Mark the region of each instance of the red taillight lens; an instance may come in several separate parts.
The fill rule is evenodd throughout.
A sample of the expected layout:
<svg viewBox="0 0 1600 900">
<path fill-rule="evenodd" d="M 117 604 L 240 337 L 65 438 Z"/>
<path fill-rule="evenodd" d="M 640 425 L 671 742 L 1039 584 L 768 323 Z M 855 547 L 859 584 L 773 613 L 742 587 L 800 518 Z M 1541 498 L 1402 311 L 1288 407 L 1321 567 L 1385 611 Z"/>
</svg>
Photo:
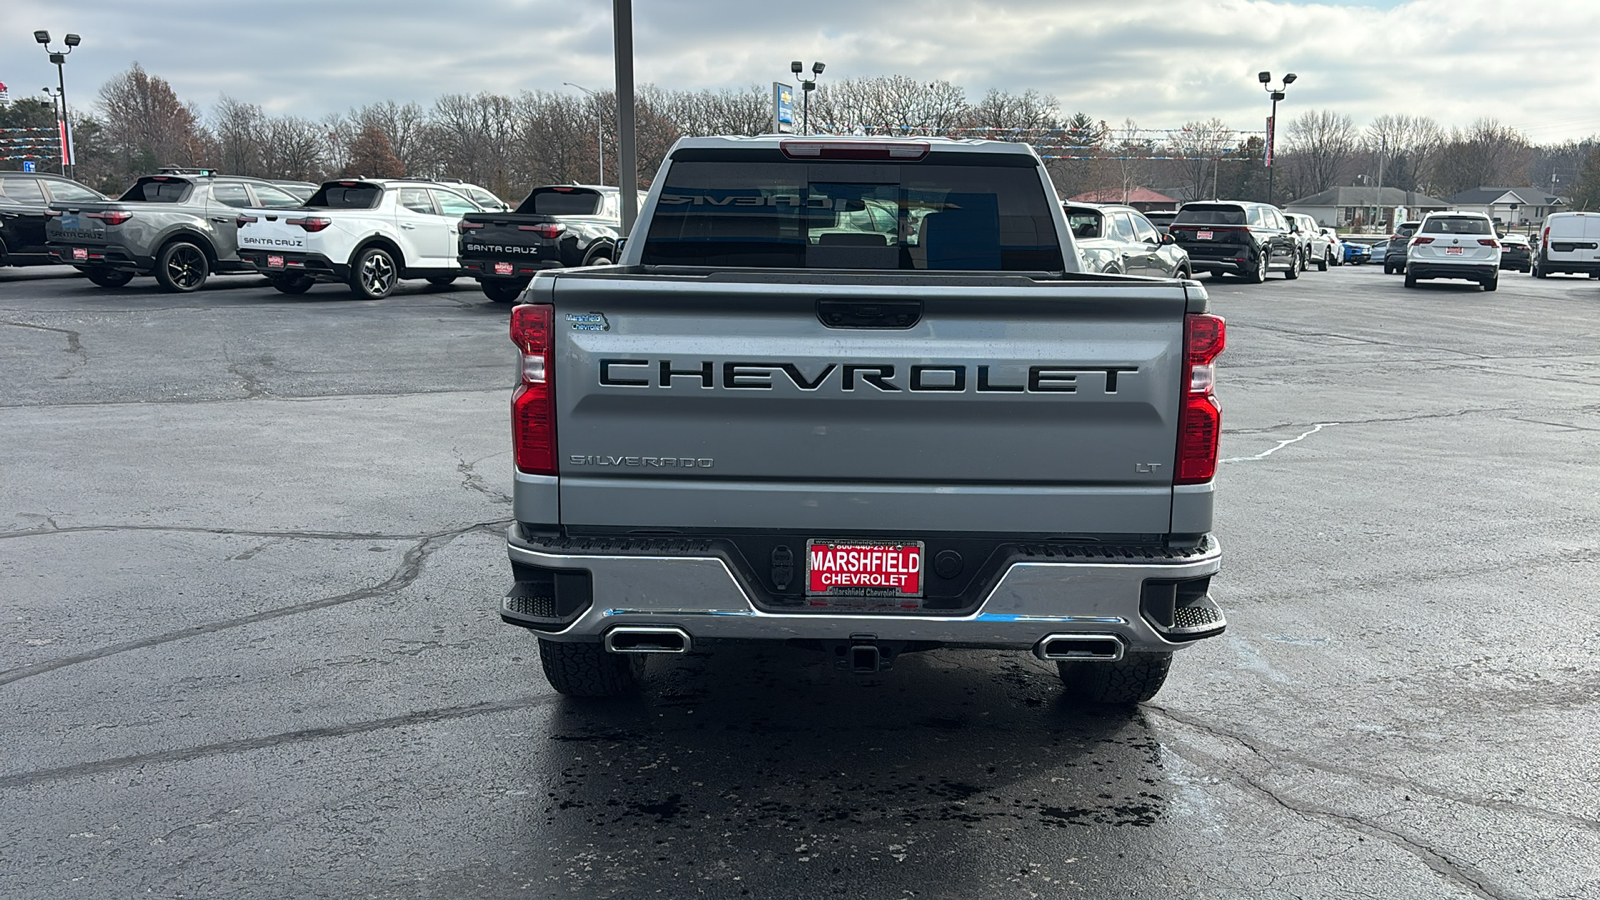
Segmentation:
<svg viewBox="0 0 1600 900">
<path fill-rule="evenodd" d="M 566 225 L 558 223 L 544 223 L 535 225 L 519 225 L 518 229 L 522 231 L 530 231 L 536 233 L 539 237 L 554 239 L 566 231 Z"/>
<path fill-rule="evenodd" d="M 1547 245 L 1549 240 L 1550 233 L 1550 229 L 1548 226 L 1543 229 L 1543 235 L 1541 243 L 1542 246 Z"/>
<path fill-rule="evenodd" d="M 473 222 L 468 222 L 463 220 L 458 222 L 458 233 L 465 233 L 471 230 L 485 227 L 485 223 Z"/>
<path fill-rule="evenodd" d="M 1179 416 L 1178 452 L 1174 480 L 1176 484 L 1195 484 L 1210 481 L 1215 476 L 1220 425 L 1220 405 L 1214 396 L 1215 360 L 1226 348 L 1225 321 L 1220 317 L 1207 314 L 1186 315 L 1184 332 L 1185 350 L 1184 384 L 1185 390 Z"/>
<path fill-rule="evenodd" d="M 1499 247 L 1499 243 L 1494 239 L 1479 239 L 1478 242 L 1481 245 L 1491 247 Z"/>
<path fill-rule="evenodd" d="M 119 225 L 127 221 L 132 218 L 132 213 L 124 211 L 108 211 L 100 213 L 91 213 L 85 214 L 87 218 L 102 220 L 106 225 Z"/>
<path fill-rule="evenodd" d="M 331 218 L 323 217 L 304 217 L 306 218 L 286 219 L 285 223 L 291 225 L 296 225 L 301 227 L 308 232 L 319 232 L 329 227 L 332 223 Z"/>
<path fill-rule="evenodd" d="M 247 224 L 255 223 L 259 221 L 259 217 L 240 214 L 235 220 L 236 226 L 241 227 Z"/>
<path fill-rule="evenodd" d="M 1422 237 L 1420 236 L 1412 238 L 1410 244 L 1414 246 L 1430 244 L 1435 240 L 1430 237 Z"/>
<path fill-rule="evenodd" d="M 513 395 L 512 406 L 514 455 L 518 470 L 531 474 L 557 475 L 554 385 L 550 365 L 553 346 L 553 307 L 548 304 L 522 304 L 512 310 L 510 337 L 521 353 L 520 383 Z"/>
</svg>

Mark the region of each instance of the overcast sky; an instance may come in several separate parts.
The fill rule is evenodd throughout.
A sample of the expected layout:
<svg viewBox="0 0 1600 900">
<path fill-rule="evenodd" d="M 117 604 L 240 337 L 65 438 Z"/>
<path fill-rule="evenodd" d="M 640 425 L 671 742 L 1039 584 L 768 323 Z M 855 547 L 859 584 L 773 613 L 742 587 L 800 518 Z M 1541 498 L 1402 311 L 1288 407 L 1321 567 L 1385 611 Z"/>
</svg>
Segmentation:
<svg viewBox="0 0 1600 900">
<path fill-rule="evenodd" d="M 790 59 L 826 62 L 824 81 L 898 74 L 955 83 L 975 102 L 990 88 L 1052 92 L 1066 113 L 1081 111 L 1116 124 L 1131 116 L 1142 127 L 1167 128 L 1216 115 L 1238 130 L 1261 130 L 1269 103 L 1255 73 L 1298 73 L 1279 114 L 1286 120 L 1306 110 L 1327 108 L 1351 115 L 1359 126 L 1383 113 L 1428 114 L 1447 127 L 1490 115 L 1543 143 L 1600 133 L 1600 0 L 1011 0 L 1001 3 L 918 0 L 820 0 L 776 5 L 737 0 L 633 0 L 636 80 L 671 89 L 734 88 L 788 79 Z M 172 84 L 182 98 L 209 110 L 222 95 L 311 118 L 386 98 L 427 104 L 444 92 L 563 90 L 563 81 L 607 89 L 613 82 L 611 3 L 606 0 L 387 0 L 383 3 L 295 0 L 262 3 L 99 0 L 3 0 L 0 77 L 16 98 L 55 83 L 57 73 L 31 37 L 35 28 L 84 36 L 66 65 L 68 100 L 75 109 L 96 97 L 100 84 L 136 61 Z"/>
</svg>

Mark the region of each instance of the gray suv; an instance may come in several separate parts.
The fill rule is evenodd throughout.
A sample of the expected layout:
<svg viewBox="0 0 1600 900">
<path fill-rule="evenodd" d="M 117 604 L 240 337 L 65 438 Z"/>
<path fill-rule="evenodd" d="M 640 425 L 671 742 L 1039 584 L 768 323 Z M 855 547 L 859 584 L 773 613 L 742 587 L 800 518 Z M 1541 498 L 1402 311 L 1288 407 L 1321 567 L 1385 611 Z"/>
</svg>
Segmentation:
<svg viewBox="0 0 1600 900">
<path fill-rule="evenodd" d="M 51 257 L 81 270 L 95 285 L 120 288 L 136 276 L 154 276 L 167 291 L 186 292 L 201 288 L 210 274 L 255 273 L 255 267 L 237 256 L 237 217 L 241 208 L 296 208 L 302 201 L 264 179 L 206 174 L 165 173 L 141 178 L 115 201 L 53 203 L 47 213 L 46 237 Z"/>
<path fill-rule="evenodd" d="M 1403 274 L 1406 270 L 1407 250 L 1410 240 L 1416 233 L 1420 225 L 1420 221 L 1405 221 L 1398 225 L 1395 232 L 1388 240 L 1383 261 L 1385 274 Z"/>
</svg>

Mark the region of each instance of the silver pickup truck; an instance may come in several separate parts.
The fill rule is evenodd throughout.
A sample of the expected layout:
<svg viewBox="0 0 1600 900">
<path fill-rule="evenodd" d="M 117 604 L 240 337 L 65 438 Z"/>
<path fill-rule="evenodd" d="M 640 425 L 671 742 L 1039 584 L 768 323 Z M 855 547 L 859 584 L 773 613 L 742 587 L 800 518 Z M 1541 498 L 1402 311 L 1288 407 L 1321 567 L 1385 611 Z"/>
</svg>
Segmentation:
<svg viewBox="0 0 1600 900">
<path fill-rule="evenodd" d="M 767 137 L 682 139 L 669 153 L 616 266 L 538 272 L 512 313 L 511 334 L 522 362 L 512 402 L 515 520 L 507 539 L 514 583 L 499 609 L 504 621 L 536 632 L 546 678 L 562 694 L 603 697 L 637 689 L 646 658 L 737 641 L 775 641 L 820 651 L 849 671 L 880 672 L 902 653 L 940 648 L 1013 648 L 1055 663 L 1071 700 L 1128 705 L 1151 698 L 1164 682 L 1173 652 L 1225 629 L 1224 615 L 1208 595 L 1221 553 L 1211 532 L 1220 411 L 1212 389 L 1225 331 L 1198 282 L 1084 273 L 1040 157 L 1024 145 L 977 141 Z"/>
</svg>

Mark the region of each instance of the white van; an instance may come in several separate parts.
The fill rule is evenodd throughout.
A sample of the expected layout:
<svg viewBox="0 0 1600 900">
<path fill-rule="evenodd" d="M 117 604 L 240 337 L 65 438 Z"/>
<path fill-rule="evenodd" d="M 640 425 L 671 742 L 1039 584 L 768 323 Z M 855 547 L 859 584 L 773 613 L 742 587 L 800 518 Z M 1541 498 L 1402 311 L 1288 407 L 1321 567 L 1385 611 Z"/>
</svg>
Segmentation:
<svg viewBox="0 0 1600 900">
<path fill-rule="evenodd" d="M 1551 214 L 1546 217 L 1538 254 L 1534 260 L 1533 274 L 1542 279 L 1553 273 L 1578 273 L 1600 278 L 1600 212 L 1564 212 Z"/>
</svg>

